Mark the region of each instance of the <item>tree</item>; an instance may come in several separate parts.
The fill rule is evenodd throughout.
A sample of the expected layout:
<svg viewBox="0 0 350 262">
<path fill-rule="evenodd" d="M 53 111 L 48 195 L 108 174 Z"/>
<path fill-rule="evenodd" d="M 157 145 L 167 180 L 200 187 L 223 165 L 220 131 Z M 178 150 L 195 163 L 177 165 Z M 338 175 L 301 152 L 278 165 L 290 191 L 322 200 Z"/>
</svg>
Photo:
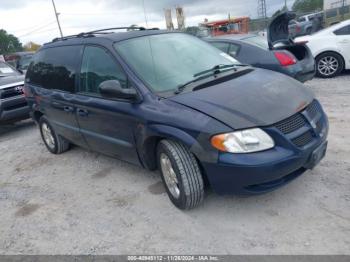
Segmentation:
<svg viewBox="0 0 350 262">
<path fill-rule="evenodd" d="M 36 51 L 42 46 L 33 42 L 29 42 L 24 45 L 24 50 L 27 51 Z"/>
<path fill-rule="evenodd" d="M 323 0 L 296 0 L 293 5 L 292 10 L 300 14 L 312 12 L 322 10 L 323 8 Z"/>
<path fill-rule="evenodd" d="M 1 29 L 0 30 L 0 54 L 6 54 L 23 50 L 22 45 L 18 39 L 18 38 L 11 34 L 8 34 L 5 30 Z"/>
</svg>

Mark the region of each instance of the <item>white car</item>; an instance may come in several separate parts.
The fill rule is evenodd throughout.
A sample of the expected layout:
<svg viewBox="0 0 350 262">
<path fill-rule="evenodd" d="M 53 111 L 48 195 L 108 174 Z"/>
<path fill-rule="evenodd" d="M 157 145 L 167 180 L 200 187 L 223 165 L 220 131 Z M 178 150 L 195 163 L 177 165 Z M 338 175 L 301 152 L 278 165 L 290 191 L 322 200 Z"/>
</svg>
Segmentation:
<svg viewBox="0 0 350 262">
<path fill-rule="evenodd" d="M 350 69 L 350 19 L 342 22 L 322 30 L 312 35 L 295 38 L 295 42 L 298 43 L 307 42 L 307 45 L 310 49 L 316 61 L 316 72 L 317 76 L 321 77 L 326 78 L 334 77 L 340 73 L 345 69 Z"/>
</svg>

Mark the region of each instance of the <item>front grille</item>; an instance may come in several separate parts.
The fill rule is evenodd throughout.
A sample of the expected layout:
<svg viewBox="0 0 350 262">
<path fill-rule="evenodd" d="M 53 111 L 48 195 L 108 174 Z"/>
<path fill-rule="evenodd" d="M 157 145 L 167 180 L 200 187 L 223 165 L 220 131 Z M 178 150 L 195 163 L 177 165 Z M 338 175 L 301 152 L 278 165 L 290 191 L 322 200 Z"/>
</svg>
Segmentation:
<svg viewBox="0 0 350 262">
<path fill-rule="evenodd" d="M 316 124 L 316 128 L 313 129 L 310 123 L 310 120 L 315 120 L 319 115 L 322 111 L 320 106 L 318 102 L 314 100 L 301 112 L 299 112 L 288 118 L 279 122 L 274 125 L 279 131 L 286 135 L 290 133 L 289 137 L 292 142 L 298 147 L 302 147 L 310 143 L 316 135 L 318 135 L 322 132 L 323 126 L 323 121 L 322 117 L 317 120 Z M 307 131 L 296 137 L 291 137 L 291 133 L 298 130 L 303 127 L 308 127 Z M 306 116 L 303 114 L 306 113 Z"/>
<path fill-rule="evenodd" d="M 313 137 L 313 136 L 310 130 L 301 135 L 296 138 L 292 139 L 292 141 L 296 146 L 301 147 L 306 145 L 312 141 Z"/>
<path fill-rule="evenodd" d="M 20 86 L 17 86 L 6 88 L 2 90 L 0 90 L 0 99 L 5 99 L 21 95 L 23 95 L 23 90 L 23 85 L 18 85 Z M 21 87 L 22 87 L 22 88 L 18 88 Z"/>
<path fill-rule="evenodd" d="M 305 125 L 306 123 L 306 121 L 304 117 L 299 113 L 290 117 L 275 124 L 275 127 L 279 129 L 282 133 L 287 134 L 295 131 L 299 129 Z"/>
</svg>

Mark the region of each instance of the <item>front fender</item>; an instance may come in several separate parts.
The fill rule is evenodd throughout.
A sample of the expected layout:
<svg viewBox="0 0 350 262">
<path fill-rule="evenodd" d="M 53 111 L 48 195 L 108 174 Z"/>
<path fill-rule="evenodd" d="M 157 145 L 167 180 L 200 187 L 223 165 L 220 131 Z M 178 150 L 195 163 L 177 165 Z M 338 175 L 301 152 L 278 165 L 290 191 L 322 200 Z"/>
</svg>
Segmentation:
<svg viewBox="0 0 350 262">
<path fill-rule="evenodd" d="M 190 152 L 194 154 L 200 161 L 204 161 L 209 162 L 217 161 L 218 156 L 218 152 L 212 148 L 208 148 L 209 143 L 205 143 L 204 139 L 208 139 L 207 136 L 199 132 L 187 132 L 179 128 L 171 126 L 160 124 L 153 124 L 147 126 L 143 125 L 139 125 L 135 135 L 137 148 L 142 164 L 146 167 L 150 169 L 155 169 L 156 165 L 156 147 L 158 142 L 162 139 L 172 139 L 176 141 L 180 142 L 187 146 Z"/>
</svg>

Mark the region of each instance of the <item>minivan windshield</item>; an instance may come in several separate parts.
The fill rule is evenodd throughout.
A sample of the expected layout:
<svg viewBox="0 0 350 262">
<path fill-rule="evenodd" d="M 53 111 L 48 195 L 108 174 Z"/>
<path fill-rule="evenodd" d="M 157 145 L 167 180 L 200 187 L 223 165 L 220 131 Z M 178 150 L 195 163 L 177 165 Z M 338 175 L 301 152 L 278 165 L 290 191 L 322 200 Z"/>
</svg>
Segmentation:
<svg viewBox="0 0 350 262">
<path fill-rule="evenodd" d="M 152 90 L 157 93 L 172 91 L 177 89 L 178 87 L 195 79 L 197 74 L 215 67 L 219 65 L 238 65 L 239 62 L 225 53 L 205 42 L 195 37 L 180 33 L 163 34 L 151 35 L 129 39 L 116 43 L 115 47 L 118 52 L 129 65 L 135 70 L 139 77 L 143 79 Z"/>
</svg>

